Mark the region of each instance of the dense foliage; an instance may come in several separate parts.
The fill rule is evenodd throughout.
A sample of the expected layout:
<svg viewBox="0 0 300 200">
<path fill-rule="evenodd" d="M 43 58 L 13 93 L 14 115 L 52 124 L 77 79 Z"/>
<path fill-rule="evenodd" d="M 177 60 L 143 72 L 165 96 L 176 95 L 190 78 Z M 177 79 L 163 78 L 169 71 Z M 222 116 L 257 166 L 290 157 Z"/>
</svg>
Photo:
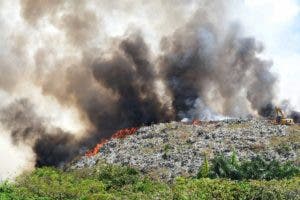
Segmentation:
<svg viewBox="0 0 300 200">
<path fill-rule="evenodd" d="M 291 178 L 295 176 L 300 174 L 300 169 L 296 166 L 290 162 L 282 163 L 278 161 L 274 160 L 270 161 L 267 161 L 261 157 L 257 156 L 251 160 L 243 160 L 239 161 L 234 152 L 231 157 L 226 157 L 223 155 L 215 157 L 211 162 L 210 166 L 206 158 L 198 173 L 198 178 L 227 178 L 235 180 L 246 180 L 250 179 L 255 180 L 267 180 L 278 179 Z"/>
<path fill-rule="evenodd" d="M 140 174 L 137 170 L 127 167 L 122 167 L 113 165 L 101 164 L 94 168 L 64 172 L 60 170 L 52 168 L 40 168 L 31 173 L 25 174 L 18 178 L 15 183 L 11 183 L 5 182 L 0 185 L 0 200 L 9 200 L 13 199 L 20 200 L 86 200 L 119 199 L 273 199 L 300 199 L 300 177 L 296 177 L 289 179 L 266 181 L 237 181 L 225 179 L 216 179 L 202 178 L 198 179 L 190 178 L 178 178 L 171 184 L 164 183 L 152 180 Z M 204 169 L 203 173 L 208 173 Z"/>
<path fill-rule="evenodd" d="M 173 199 L 218 199 L 222 200 L 233 199 L 245 199 L 266 200 L 289 199 L 300 199 L 300 181 L 299 177 L 288 180 L 284 180 L 260 181 L 234 181 L 223 179 L 210 179 L 206 178 L 196 179 L 187 179 L 179 178 L 174 186 L 173 190 L 174 194 Z"/>
</svg>

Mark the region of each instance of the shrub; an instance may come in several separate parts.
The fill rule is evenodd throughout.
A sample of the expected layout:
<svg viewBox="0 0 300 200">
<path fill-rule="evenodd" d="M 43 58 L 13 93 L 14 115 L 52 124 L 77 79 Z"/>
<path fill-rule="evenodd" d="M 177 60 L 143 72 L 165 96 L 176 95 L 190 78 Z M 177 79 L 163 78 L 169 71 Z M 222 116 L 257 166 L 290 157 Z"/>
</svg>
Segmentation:
<svg viewBox="0 0 300 200">
<path fill-rule="evenodd" d="M 33 173 L 24 175 L 18 178 L 15 187 L 14 191 L 18 199 L 28 199 L 28 197 L 32 197 L 34 199 L 41 199 L 45 200 L 52 199 L 62 199 L 66 200 L 70 199 L 83 199 L 87 198 L 90 199 L 96 195 L 100 195 L 110 197 L 106 194 L 104 185 L 102 182 L 91 179 L 81 179 L 75 176 L 71 173 L 62 172 L 62 171 L 51 168 L 42 168 L 34 171 Z"/>
<path fill-rule="evenodd" d="M 222 179 L 207 179 L 209 178 L 194 179 L 178 178 L 175 183 L 173 187 L 173 199 L 197 199 L 201 200 L 212 199 L 246 199 L 264 200 L 295 199 L 300 199 L 300 188 L 299 190 L 300 180 L 298 176 L 289 180 L 285 180 L 259 181 L 237 181 Z"/>
<path fill-rule="evenodd" d="M 205 154 L 203 165 L 201 167 L 197 175 L 198 178 L 206 178 L 210 176 L 210 171 L 211 173 L 210 168 L 210 166 L 207 158 L 207 154 Z"/>
<path fill-rule="evenodd" d="M 139 179 L 140 175 L 138 171 L 132 168 L 128 167 L 123 167 L 115 165 L 101 165 L 97 170 L 97 176 L 98 180 L 103 182 L 109 190 L 112 187 L 116 188 L 121 187 L 125 185 L 132 184 L 136 183 Z"/>
<path fill-rule="evenodd" d="M 192 199 L 254 199 L 258 200 L 263 199 L 300 199 L 300 192 L 299 188 L 300 182 L 300 178 L 296 177 L 289 179 L 265 181 L 266 180 L 239 181 L 223 179 L 215 179 L 203 178 L 199 179 L 187 178 L 177 178 L 175 182 L 170 184 L 152 180 L 142 175 L 136 170 L 131 168 L 105 164 L 94 168 L 87 168 L 83 170 L 77 170 L 70 172 L 65 172 L 52 168 L 41 168 L 17 178 L 15 183 L 11 183 L 5 182 L 0 185 L 0 200 L 58 200 L 62 199 L 71 200 L 94 200 L 117 199 Z M 235 165 L 242 166 L 243 163 L 238 162 L 234 157 L 228 158 L 231 165 Z M 210 174 L 214 171 L 210 169 Z M 204 163 L 208 164 L 208 161 Z"/>
<path fill-rule="evenodd" d="M 3 182 L 5 183 L 0 184 L 0 199 L 2 200 L 6 200 L 17 199 L 13 197 L 17 197 L 14 195 L 14 191 L 15 187 L 14 189 L 13 185 L 12 185 L 7 182 Z"/>
<path fill-rule="evenodd" d="M 239 170 L 239 164 L 234 157 L 230 158 L 229 158 L 222 155 L 215 157 L 212 161 L 212 165 L 210 175 L 209 177 L 212 178 L 230 178 L 236 180 L 240 180 L 243 178 L 241 173 Z"/>
<path fill-rule="evenodd" d="M 291 162 L 281 163 L 278 161 L 272 160 L 274 161 L 267 161 L 261 157 L 258 156 L 249 161 L 247 160 L 238 161 L 234 153 L 230 158 L 223 155 L 215 157 L 211 162 L 211 167 L 209 172 L 206 172 L 206 176 L 201 175 L 208 164 L 204 160 L 204 164 L 200 167 L 198 178 L 204 177 L 217 178 L 227 178 L 235 180 L 251 179 L 258 180 L 265 180 L 278 179 L 291 178 L 294 176 L 299 175 L 300 171 L 299 167 L 295 166 Z"/>
</svg>

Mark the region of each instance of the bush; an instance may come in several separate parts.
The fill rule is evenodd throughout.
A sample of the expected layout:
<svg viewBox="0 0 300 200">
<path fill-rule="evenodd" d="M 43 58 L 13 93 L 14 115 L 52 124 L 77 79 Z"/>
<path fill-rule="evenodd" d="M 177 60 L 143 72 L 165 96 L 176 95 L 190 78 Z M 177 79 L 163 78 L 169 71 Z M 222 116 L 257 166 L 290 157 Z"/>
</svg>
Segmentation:
<svg viewBox="0 0 300 200">
<path fill-rule="evenodd" d="M 235 180 L 253 179 L 256 180 L 267 180 L 278 179 L 291 178 L 297 175 L 299 175 L 300 171 L 299 167 L 295 166 L 290 162 L 282 163 L 282 164 L 278 161 L 272 160 L 274 161 L 268 161 L 258 156 L 249 161 L 248 160 L 238 161 L 238 160 L 235 154 L 230 157 L 226 157 L 222 155 L 214 158 L 211 162 L 211 166 L 209 168 L 206 159 L 200 169 L 198 174 L 198 178 L 203 178 L 207 177 L 212 178 L 227 178 Z M 203 173 L 203 169 L 209 170 L 204 177 Z"/>
<path fill-rule="evenodd" d="M 152 180 L 142 175 L 136 170 L 131 168 L 105 164 L 100 165 L 95 168 L 86 168 L 82 170 L 77 170 L 69 172 L 65 172 L 52 168 L 41 168 L 17 178 L 15 183 L 11 183 L 5 182 L 0 185 L 0 200 L 58 200 L 62 199 L 87 200 L 120 199 L 195 199 L 272 199 L 300 199 L 299 192 L 300 178 L 296 177 L 290 179 L 266 181 L 265 180 L 247 181 L 238 181 L 222 179 L 215 179 L 203 178 L 199 179 L 187 178 L 178 178 L 174 183 L 169 184 Z M 231 157 L 231 164 L 239 162 Z"/>
<path fill-rule="evenodd" d="M 115 165 L 104 165 L 97 168 L 97 173 L 96 175 L 99 181 L 101 181 L 105 184 L 107 189 L 111 189 L 113 187 L 114 189 L 122 187 L 125 185 L 134 184 L 139 180 L 140 176 L 139 172 L 136 170 L 132 168 L 128 167 L 123 167 Z"/>
<path fill-rule="evenodd" d="M 278 161 L 273 160 L 268 162 L 261 158 L 262 157 L 257 157 L 252 160 L 243 162 L 239 168 L 240 171 L 244 179 L 265 179 L 265 180 L 291 178 L 297 175 L 299 175 L 300 171 L 299 167 L 295 166 L 290 162 L 282 163 L 282 164 Z"/>
<path fill-rule="evenodd" d="M 210 179 L 206 178 L 198 179 L 192 179 L 178 178 L 173 188 L 173 199 L 228 199 L 249 199 L 262 200 L 293 199 L 300 199 L 300 192 L 299 188 L 300 182 L 299 176 L 294 178 L 289 180 L 285 180 L 277 181 L 279 180 L 267 181 L 237 181 L 222 179 Z"/>
<path fill-rule="evenodd" d="M 13 198 L 17 196 L 14 195 L 14 189 L 15 189 L 12 185 L 7 182 L 3 182 L 5 183 L 0 184 L 0 199 L 3 200 L 7 200 L 15 199 L 17 198 Z"/>
<path fill-rule="evenodd" d="M 62 171 L 51 168 L 42 168 L 34 171 L 33 173 L 24 175 L 18 178 L 13 190 L 17 199 L 39 199 L 43 200 L 58 199 L 62 199 L 66 200 L 70 199 L 92 199 L 93 197 L 99 195 L 106 196 L 108 200 L 110 196 L 105 192 L 105 187 L 102 182 L 91 179 L 81 179 L 75 176 L 71 173 L 62 172 Z"/>
<path fill-rule="evenodd" d="M 205 156 L 203 164 L 200 168 L 200 169 L 197 175 L 198 178 L 206 178 L 210 176 L 210 166 L 207 158 L 207 154 L 205 154 Z"/>
<path fill-rule="evenodd" d="M 129 167 L 116 165 L 100 164 L 96 168 L 94 173 L 98 180 L 104 183 L 106 187 L 106 190 L 114 196 L 114 199 L 170 199 L 172 194 L 170 187 L 167 184 L 154 181 L 151 180 L 146 177 L 142 176 L 137 170 Z"/>
</svg>

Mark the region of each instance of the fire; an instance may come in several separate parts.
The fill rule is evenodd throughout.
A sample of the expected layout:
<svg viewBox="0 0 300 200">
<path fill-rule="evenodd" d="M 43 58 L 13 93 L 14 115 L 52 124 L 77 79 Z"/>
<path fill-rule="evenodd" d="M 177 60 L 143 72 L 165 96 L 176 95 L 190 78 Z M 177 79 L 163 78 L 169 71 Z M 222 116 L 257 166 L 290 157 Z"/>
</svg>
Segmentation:
<svg viewBox="0 0 300 200">
<path fill-rule="evenodd" d="M 193 120 L 192 123 L 192 125 L 200 125 L 201 123 L 201 121 L 199 120 Z"/>
<path fill-rule="evenodd" d="M 138 127 L 134 127 L 130 128 L 127 128 L 119 130 L 112 135 L 111 138 L 107 139 L 103 139 L 92 149 L 86 152 L 85 156 L 90 157 L 96 155 L 105 144 L 111 139 L 118 139 L 123 138 L 130 135 L 134 134 L 138 129 Z"/>
<path fill-rule="evenodd" d="M 115 139 L 122 138 L 123 138 L 130 135 L 134 134 L 138 129 L 137 127 L 132 127 L 134 128 L 130 128 L 122 129 L 113 134 L 111 138 Z"/>
<path fill-rule="evenodd" d="M 103 146 L 105 144 L 108 142 L 108 139 L 102 139 L 94 148 L 86 152 L 85 156 L 89 156 L 88 157 L 96 155 Z"/>
</svg>

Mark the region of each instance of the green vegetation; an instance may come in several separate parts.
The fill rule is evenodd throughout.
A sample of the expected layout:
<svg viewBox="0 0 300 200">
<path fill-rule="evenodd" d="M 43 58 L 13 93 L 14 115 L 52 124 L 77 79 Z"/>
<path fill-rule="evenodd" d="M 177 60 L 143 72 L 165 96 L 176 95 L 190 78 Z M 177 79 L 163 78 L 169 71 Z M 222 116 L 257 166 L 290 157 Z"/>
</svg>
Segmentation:
<svg viewBox="0 0 300 200">
<path fill-rule="evenodd" d="M 91 200 L 114 199 L 170 199 L 172 194 L 171 189 L 167 184 L 153 181 L 147 178 L 142 176 L 139 172 L 132 168 L 112 165 L 100 165 L 95 168 L 65 172 L 52 168 L 40 168 L 34 171 L 33 173 L 25 174 L 18 178 L 14 184 L 6 182 L 0 185 L 0 199 L 3 200 L 52 200 Z"/>
<path fill-rule="evenodd" d="M 31 173 L 25 174 L 17 178 L 15 183 L 9 183 L 7 182 L 0 184 L 0 200 L 46 200 L 91 200 L 114 199 L 198 199 L 296 199 L 300 199 L 300 176 L 294 176 L 294 177 L 283 175 L 291 179 L 273 180 L 269 181 L 265 180 L 245 180 L 239 181 L 220 178 L 215 179 L 205 178 L 182 178 L 178 177 L 173 183 L 165 183 L 152 180 L 142 174 L 138 171 L 132 168 L 101 163 L 93 168 L 87 168 L 80 170 L 75 170 L 66 172 L 52 168 L 40 168 Z M 233 170 L 225 173 L 224 167 L 219 169 L 224 171 L 224 175 L 215 173 L 217 164 L 225 163 L 228 168 L 228 162 L 232 165 L 244 166 L 243 162 L 239 162 L 235 154 L 229 158 L 216 157 L 210 166 L 207 157 L 201 172 L 198 176 L 209 176 L 214 173 L 214 177 L 221 177 L 232 178 L 231 175 L 237 173 Z M 253 172 L 253 168 L 257 166 L 251 163 L 247 172 Z M 257 160 L 258 166 L 264 166 L 260 164 Z"/>
<path fill-rule="evenodd" d="M 169 152 L 171 148 L 170 144 L 166 144 L 165 146 L 164 144 L 164 152 L 168 153 Z"/>
<path fill-rule="evenodd" d="M 105 190 L 105 185 L 101 182 L 93 179 L 87 178 L 81 178 L 74 175 L 74 174 L 61 172 L 62 171 L 51 168 L 44 168 L 33 171 L 33 173 L 24 175 L 18 178 L 16 184 L 11 184 L 5 183 L 0 186 L 0 199 L 3 200 L 19 199 L 22 200 L 35 200 L 70 199 L 84 199 L 88 197 L 90 199 L 105 198 L 110 196 Z"/>
<path fill-rule="evenodd" d="M 273 161 L 268 161 L 258 156 L 250 160 L 245 160 L 239 161 L 235 153 L 233 153 L 231 157 L 226 157 L 222 155 L 214 158 L 211 162 L 211 166 L 208 166 L 207 160 L 206 158 L 204 162 L 199 171 L 198 178 L 226 178 L 234 180 L 250 180 L 248 179 L 257 180 L 266 180 L 290 178 L 300 175 L 300 168 L 291 163 L 292 162 L 280 163 L 279 161 L 271 160 Z M 204 174 L 203 171 L 204 169 L 206 169 Z"/>
<path fill-rule="evenodd" d="M 199 178 L 203 177 L 205 178 L 209 176 L 210 174 L 210 167 L 207 156 L 207 153 L 205 153 L 205 155 L 204 159 L 203 164 L 200 168 L 199 172 L 197 176 Z"/>
<path fill-rule="evenodd" d="M 108 165 L 104 165 L 97 169 L 98 173 L 96 173 L 97 179 L 102 181 L 106 186 L 107 189 L 116 188 L 114 189 L 122 187 L 126 185 L 135 184 L 139 181 L 140 175 L 138 171 L 132 168 L 126 167 L 113 167 Z"/>
<path fill-rule="evenodd" d="M 291 150 L 292 152 L 292 148 L 290 144 L 282 144 L 278 145 L 275 149 L 278 153 L 283 155 L 288 154 Z"/>
<path fill-rule="evenodd" d="M 171 147 L 168 143 L 167 145 L 165 145 L 163 149 L 163 153 L 162 158 L 166 160 L 167 159 L 169 158 L 169 154 Z"/>
<path fill-rule="evenodd" d="M 188 179 L 178 178 L 173 188 L 174 195 L 172 199 L 218 199 L 223 200 L 232 199 L 245 199 L 266 200 L 289 199 L 300 199 L 300 178 L 294 178 L 289 180 L 285 180 L 277 181 L 279 180 L 265 181 L 232 181 L 224 179 L 210 179 L 206 178 L 198 179 Z"/>
</svg>

